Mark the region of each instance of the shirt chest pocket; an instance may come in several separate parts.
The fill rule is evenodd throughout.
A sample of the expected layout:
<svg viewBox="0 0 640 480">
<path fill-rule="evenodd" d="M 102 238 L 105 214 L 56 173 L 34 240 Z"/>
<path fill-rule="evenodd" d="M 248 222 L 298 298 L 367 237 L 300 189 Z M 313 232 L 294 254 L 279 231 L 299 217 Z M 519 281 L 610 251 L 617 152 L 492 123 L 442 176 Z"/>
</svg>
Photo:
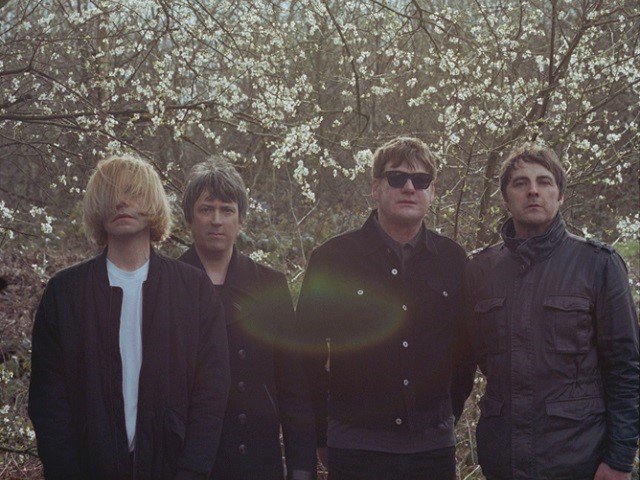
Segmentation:
<svg viewBox="0 0 640 480">
<path fill-rule="evenodd" d="M 570 354 L 587 353 L 592 347 L 593 327 L 590 310 L 591 305 L 589 298 L 578 296 L 553 295 L 545 297 L 544 308 L 546 335 L 546 349 L 555 353 Z"/>
<path fill-rule="evenodd" d="M 504 297 L 496 297 L 479 300 L 474 307 L 474 312 L 479 332 L 479 352 L 485 354 L 497 354 L 506 351 L 507 347 L 507 334 L 508 332 Z"/>
</svg>

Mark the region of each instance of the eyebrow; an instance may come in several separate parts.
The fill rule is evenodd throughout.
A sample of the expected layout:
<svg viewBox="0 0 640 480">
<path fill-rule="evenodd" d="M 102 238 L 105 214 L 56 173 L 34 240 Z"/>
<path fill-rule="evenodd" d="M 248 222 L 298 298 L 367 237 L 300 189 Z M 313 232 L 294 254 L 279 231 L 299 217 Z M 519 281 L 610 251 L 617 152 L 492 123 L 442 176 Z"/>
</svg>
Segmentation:
<svg viewBox="0 0 640 480">
<path fill-rule="evenodd" d="M 200 205 L 202 206 L 206 205 L 211 206 L 213 206 L 214 201 L 217 200 L 223 205 L 221 206 L 231 206 L 235 208 L 237 207 L 237 203 L 235 202 L 229 202 L 222 200 L 217 197 L 209 196 L 204 199 Z"/>
<path fill-rule="evenodd" d="M 547 174 L 543 174 L 545 175 L 540 175 L 536 176 L 535 180 L 546 179 L 550 179 L 554 180 L 556 179 L 552 176 L 554 175 Z M 519 180 L 520 179 L 524 179 L 528 180 L 529 178 L 528 176 L 522 175 L 516 175 L 511 178 L 511 181 Z"/>
</svg>

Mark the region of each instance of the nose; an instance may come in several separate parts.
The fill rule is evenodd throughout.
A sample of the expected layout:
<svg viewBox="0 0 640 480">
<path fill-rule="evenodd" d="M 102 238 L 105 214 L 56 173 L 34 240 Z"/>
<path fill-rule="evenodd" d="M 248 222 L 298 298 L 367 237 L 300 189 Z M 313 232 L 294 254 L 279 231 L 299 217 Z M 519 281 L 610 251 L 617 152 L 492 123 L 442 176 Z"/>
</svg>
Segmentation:
<svg viewBox="0 0 640 480">
<path fill-rule="evenodd" d="M 528 195 L 531 196 L 537 196 L 539 195 L 538 186 L 536 183 L 537 182 L 531 182 L 529 185 Z"/>
<path fill-rule="evenodd" d="M 407 180 L 403 186 L 402 189 L 402 191 L 412 192 L 415 191 L 415 188 L 410 178 L 407 178 Z"/>
<path fill-rule="evenodd" d="M 211 223 L 215 225 L 219 225 L 221 222 L 221 216 L 220 212 L 216 209 L 214 209 L 211 215 Z"/>
<path fill-rule="evenodd" d="M 125 197 L 123 196 L 119 196 L 117 201 L 116 208 L 117 211 L 121 210 L 127 207 L 128 205 L 128 203 Z"/>
</svg>

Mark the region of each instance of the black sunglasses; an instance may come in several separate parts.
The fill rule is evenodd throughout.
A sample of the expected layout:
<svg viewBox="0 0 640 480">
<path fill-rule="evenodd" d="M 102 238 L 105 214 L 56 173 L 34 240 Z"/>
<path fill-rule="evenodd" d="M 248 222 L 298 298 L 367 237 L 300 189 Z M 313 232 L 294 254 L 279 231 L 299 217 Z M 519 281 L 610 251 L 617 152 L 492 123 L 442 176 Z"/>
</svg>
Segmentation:
<svg viewBox="0 0 640 480">
<path fill-rule="evenodd" d="M 433 175 L 426 173 L 409 173 L 401 171 L 390 170 L 383 173 L 383 177 L 386 178 L 389 185 L 394 188 L 403 188 L 409 178 L 410 179 L 415 189 L 427 189 L 433 180 Z"/>
</svg>

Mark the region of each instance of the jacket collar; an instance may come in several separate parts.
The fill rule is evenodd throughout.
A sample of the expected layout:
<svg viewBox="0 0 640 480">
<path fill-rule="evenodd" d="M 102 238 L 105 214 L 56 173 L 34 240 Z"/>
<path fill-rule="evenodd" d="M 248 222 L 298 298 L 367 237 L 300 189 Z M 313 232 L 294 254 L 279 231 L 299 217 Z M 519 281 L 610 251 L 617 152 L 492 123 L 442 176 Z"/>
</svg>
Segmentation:
<svg viewBox="0 0 640 480">
<path fill-rule="evenodd" d="M 241 292 L 245 294 L 251 295 L 254 290 L 259 287 L 252 260 L 248 257 L 240 253 L 234 244 L 232 255 L 225 280 L 225 286 L 228 286 L 231 290 Z"/>
<path fill-rule="evenodd" d="M 178 258 L 178 260 L 188 264 L 197 268 L 201 270 L 206 273 L 206 271 L 198 255 L 194 243 Z"/>
<path fill-rule="evenodd" d="M 94 258 L 94 265 L 96 278 L 99 284 L 104 287 L 110 287 L 107 268 L 107 259 L 108 247 L 105 247 L 101 253 Z M 151 246 L 150 250 L 149 269 L 145 283 L 145 288 L 153 287 L 157 284 L 159 277 L 161 259 L 160 255 L 156 253 L 155 249 Z"/>
<path fill-rule="evenodd" d="M 252 265 L 252 261 L 247 257 L 239 252 L 234 244 L 232 254 L 223 286 L 221 288 L 241 292 L 250 296 L 257 281 Z M 207 273 L 197 252 L 194 243 L 189 248 L 179 259 L 179 260 L 191 265 Z"/>
<path fill-rule="evenodd" d="M 385 240 L 380 233 L 374 217 L 377 216 L 377 209 L 374 209 L 369 216 L 367 220 L 359 231 L 362 238 L 363 251 L 366 256 L 380 251 L 386 249 L 387 246 Z M 424 233 L 419 241 L 418 246 L 422 245 L 433 254 L 436 255 L 439 253 L 435 244 L 434 233 L 427 229 L 423 222 L 422 226 Z"/>
<path fill-rule="evenodd" d="M 515 228 L 511 217 L 503 225 L 501 231 L 501 235 L 506 246 L 512 253 L 523 261 L 527 265 L 542 261 L 549 257 L 557 246 L 566 238 L 568 234 L 566 230 L 565 224 L 559 212 L 554 219 L 546 233 L 542 235 L 533 237 L 527 239 L 515 237 Z"/>
</svg>

